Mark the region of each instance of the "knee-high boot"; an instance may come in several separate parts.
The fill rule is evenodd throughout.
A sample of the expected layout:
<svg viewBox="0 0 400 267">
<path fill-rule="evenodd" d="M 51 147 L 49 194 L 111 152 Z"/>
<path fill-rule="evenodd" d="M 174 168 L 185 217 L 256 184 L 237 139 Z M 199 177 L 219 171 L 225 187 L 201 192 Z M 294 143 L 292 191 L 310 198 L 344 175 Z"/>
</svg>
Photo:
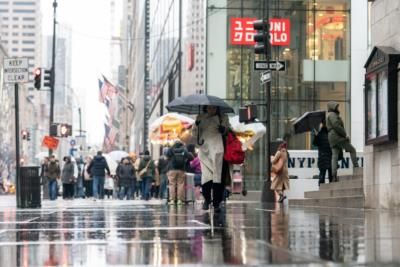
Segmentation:
<svg viewBox="0 0 400 267">
<path fill-rule="evenodd" d="M 205 200 L 205 203 L 206 201 L 209 205 L 211 202 L 211 192 L 213 185 L 212 181 L 211 181 L 204 183 L 202 186 L 202 193 Z"/>
<path fill-rule="evenodd" d="M 213 205 L 215 208 L 219 207 L 219 206 L 223 199 L 224 187 L 224 185 L 220 183 L 213 183 Z"/>
</svg>

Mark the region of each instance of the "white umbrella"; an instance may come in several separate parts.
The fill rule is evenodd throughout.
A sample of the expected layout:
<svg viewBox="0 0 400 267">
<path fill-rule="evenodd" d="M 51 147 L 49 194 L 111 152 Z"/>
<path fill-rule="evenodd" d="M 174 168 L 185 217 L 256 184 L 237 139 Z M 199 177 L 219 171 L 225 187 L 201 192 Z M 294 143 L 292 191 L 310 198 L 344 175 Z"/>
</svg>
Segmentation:
<svg viewBox="0 0 400 267">
<path fill-rule="evenodd" d="M 114 160 L 118 162 L 123 158 L 127 157 L 130 155 L 127 152 L 119 150 L 114 151 L 110 152 L 107 154 Z"/>
<path fill-rule="evenodd" d="M 37 160 L 42 161 L 44 158 L 49 156 L 49 152 L 47 151 L 45 152 L 39 152 L 39 153 L 35 155 L 35 159 L 39 159 Z"/>
<path fill-rule="evenodd" d="M 103 155 L 106 160 L 110 170 L 111 174 L 114 175 L 116 174 L 116 170 L 118 166 L 118 164 L 116 160 L 112 159 L 110 155 L 108 154 L 103 154 Z"/>
<path fill-rule="evenodd" d="M 245 150 L 252 147 L 256 141 L 260 139 L 266 132 L 266 128 L 261 122 L 257 122 L 248 124 L 242 123 L 239 122 L 239 116 L 234 116 L 229 118 L 229 121 L 231 125 L 232 129 L 237 135 L 239 139 L 242 143 L 242 149 Z"/>
</svg>

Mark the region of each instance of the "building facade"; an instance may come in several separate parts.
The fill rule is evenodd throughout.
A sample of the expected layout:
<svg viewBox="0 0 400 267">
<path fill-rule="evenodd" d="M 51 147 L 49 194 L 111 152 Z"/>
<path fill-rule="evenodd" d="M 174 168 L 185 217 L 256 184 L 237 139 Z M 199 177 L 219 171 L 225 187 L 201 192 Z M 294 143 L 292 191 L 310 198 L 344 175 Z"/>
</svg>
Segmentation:
<svg viewBox="0 0 400 267">
<path fill-rule="evenodd" d="M 398 64 L 400 57 L 400 31 L 397 26 L 400 18 L 400 2 L 395 0 L 376 0 L 370 2 L 369 16 L 370 36 L 370 49 L 371 53 L 365 66 L 365 89 L 364 93 L 365 107 L 365 128 L 366 132 L 364 140 L 365 144 L 364 192 L 365 196 L 365 207 L 370 208 L 377 208 L 396 209 L 400 207 L 400 197 L 398 193 L 400 188 L 399 174 L 400 170 L 399 151 L 399 118 L 398 75 L 399 71 Z"/>
<path fill-rule="evenodd" d="M 337 101 L 340 105 L 340 110 L 345 126 L 358 150 L 362 150 L 362 143 L 358 142 L 363 133 L 361 116 L 363 106 L 361 102 L 353 104 L 352 99 L 362 99 L 362 71 L 360 67 L 365 59 L 366 49 L 353 46 L 351 32 L 359 31 L 361 36 L 366 30 L 366 24 L 352 22 L 352 1 L 346 0 L 314 1 L 240 0 L 207 0 L 207 58 L 206 89 L 207 94 L 219 96 L 236 108 L 251 103 L 258 104 L 259 117 L 261 121 L 266 121 L 266 87 L 260 83 L 260 71 L 254 70 L 254 61 L 265 59 L 263 55 L 255 55 L 252 37 L 254 33 L 252 21 L 262 18 L 270 18 L 271 61 L 283 61 L 286 66 L 279 71 L 272 71 L 271 87 L 271 140 L 283 139 L 287 141 L 290 150 L 313 150 L 311 133 L 294 134 L 292 122 L 307 111 L 326 110 L 328 101 Z M 254 147 L 252 151 L 247 152 L 247 158 L 244 172 L 248 189 L 255 190 L 261 186 L 265 171 L 266 160 L 265 153 L 265 140 L 261 139 Z M 228 25 L 223 27 L 216 27 L 216 25 Z"/>
</svg>

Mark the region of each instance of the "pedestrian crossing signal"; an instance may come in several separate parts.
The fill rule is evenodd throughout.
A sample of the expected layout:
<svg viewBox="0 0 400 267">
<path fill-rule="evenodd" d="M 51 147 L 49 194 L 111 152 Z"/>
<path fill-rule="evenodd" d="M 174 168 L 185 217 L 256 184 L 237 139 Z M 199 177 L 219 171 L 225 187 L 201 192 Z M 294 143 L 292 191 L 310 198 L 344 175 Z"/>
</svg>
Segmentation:
<svg viewBox="0 0 400 267">
<path fill-rule="evenodd" d="M 34 71 L 34 87 L 38 90 L 42 89 L 41 88 L 41 82 L 42 72 L 41 68 L 36 68 Z"/>
</svg>

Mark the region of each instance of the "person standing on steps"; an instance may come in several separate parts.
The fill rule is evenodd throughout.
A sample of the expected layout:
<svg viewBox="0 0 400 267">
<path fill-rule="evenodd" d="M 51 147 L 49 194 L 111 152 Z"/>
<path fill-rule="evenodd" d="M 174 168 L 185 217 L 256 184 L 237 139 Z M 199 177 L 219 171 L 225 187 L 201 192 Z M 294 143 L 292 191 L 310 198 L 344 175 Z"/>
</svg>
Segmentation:
<svg viewBox="0 0 400 267">
<path fill-rule="evenodd" d="M 318 185 L 325 183 L 325 180 L 326 172 L 328 172 L 328 176 L 330 184 L 332 181 L 332 170 L 331 166 L 332 158 L 332 152 L 330 144 L 328 138 L 328 130 L 326 126 L 326 122 L 324 120 L 322 123 L 319 131 L 315 133 L 315 136 L 313 141 L 313 145 L 318 147 L 318 167 L 320 172 L 319 175 L 319 180 Z"/>
<path fill-rule="evenodd" d="M 350 144 L 350 139 L 345 130 L 343 121 L 340 116 L 339 108 L 339 104 L 333 101 L 332 101 L 327 104 L 328 110 L 328 116 L 326 122 L 327 127 L 328 131 L 328 137 L 329 141 L 332 151 L 332 158 L 331 165 L 332 171 L 333 181 L 338 182 L 337 173 L 337 166 L 338 159 L 340 152 L 344 149 L 345 151 L 350 153 L 351 161 L 352 159 L 353 168 L 358 168 L 359 166 L 357 161 L 356 152 L 355 148 Z"/>
</svg>

